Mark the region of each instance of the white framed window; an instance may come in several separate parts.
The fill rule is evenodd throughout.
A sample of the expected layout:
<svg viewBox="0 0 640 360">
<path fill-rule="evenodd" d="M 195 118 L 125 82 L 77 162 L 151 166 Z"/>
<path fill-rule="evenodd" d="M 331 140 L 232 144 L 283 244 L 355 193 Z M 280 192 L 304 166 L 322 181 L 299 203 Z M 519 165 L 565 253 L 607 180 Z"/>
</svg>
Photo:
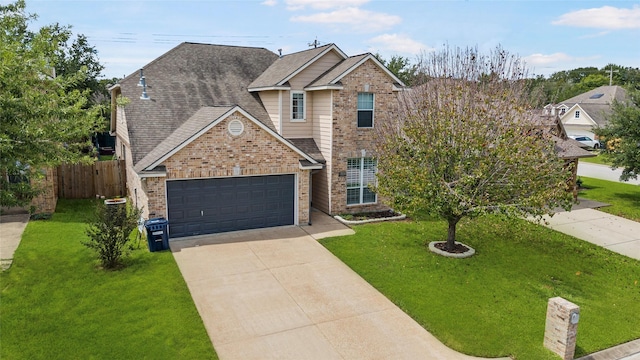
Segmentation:
<svg viewBox="0 0 640 360">
<path fill-rule="evenodd" d="M 574 118 L 576 118 L 576 119 L 580 118 L 580 112 L 578 109 L 576 112 L 575 110 Z"/>
<path fill-rule="evenodd" d="M 374 93 L 363 92 L 358 94 L 357 109 L 357 128 L 373 128 L 374 118 Z"/>
<path fill-rule="evenodd" d="M 291 121 L 297 121 L 301 122 L 305 121 L 306 107 L 306 93 L 299 91 L 291 91 Z"/>
<path fill-rule="evenodd" d="M 347 160 L 347 205 L 352 205 L 376 203 L 377 201 L 377 195 L 369 187 L 369 185 L 374 186 L 376 181 L 377 161 L 373 158 L 366 158 L 352 158 Z"/>
</svg>

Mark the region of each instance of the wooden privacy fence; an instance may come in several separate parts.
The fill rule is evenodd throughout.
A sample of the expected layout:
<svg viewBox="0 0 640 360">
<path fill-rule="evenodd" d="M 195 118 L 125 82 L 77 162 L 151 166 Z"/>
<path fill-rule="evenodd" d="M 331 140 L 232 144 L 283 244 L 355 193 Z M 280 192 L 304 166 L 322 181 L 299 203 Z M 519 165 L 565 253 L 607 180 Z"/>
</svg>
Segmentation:
<svg viewBox="0 0 640 360">
<path fill-rule="evenodd" d="M 97 195 L 108 197 L 122 196 L 126 196 L 126 170 L 124 160 L 112 160 L 110 161 L 97 161 L 93 164 L 89 165 L 78 164 L 66 165 L 61 165 L 58 169 L 57 173 L 58 179 L 58 194 L 59 198 L 75 199 L 88 198 L 93 198 Z"/>
</svg>

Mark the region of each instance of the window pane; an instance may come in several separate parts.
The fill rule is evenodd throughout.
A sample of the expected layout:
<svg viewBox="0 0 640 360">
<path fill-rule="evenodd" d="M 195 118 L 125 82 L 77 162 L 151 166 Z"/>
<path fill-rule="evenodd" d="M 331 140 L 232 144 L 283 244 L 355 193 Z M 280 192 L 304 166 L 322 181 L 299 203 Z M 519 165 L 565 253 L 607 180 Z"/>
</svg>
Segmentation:
<svg viewBox="0 0 640 360">
<path fill-rule="evenodd" d="M 355 204 L 359 204 L 360 202 L 360 188 L 356 188 L 352 189 L 347 189 L 347 204 L 350 205 Z"/>
<path fill-rule="evenodd" d="M 371 191 L 369 188 L 365 187 L 363 189 L 363 203 L 372 203 L 376 202 L 376 196 L 375 192 Z"/>
<path fill-rule="evenodd" d="M 357 127 L 369 128 L 373 127 L 373 111 L 371 110 L 358 110 L 358 122 Z"/>
<path fill-rule="evenodd" d="M 292 96 L 292 119 L 304 119 L 304 94 L 302 93 L 293 93 Z"/>
<path fill-rule="evenodd" d="M 347 188 L 360 187 L 360 160 L 362 160 L 358 158 L 356 159 L 348 159 L 347 174 Z"/>
<path fill-rule="evenodd" d="M 374 97 L 373 93 L 358 93 L 358 109 L 361 110 L 373 110 L 374 108 Z"/>
</svg>

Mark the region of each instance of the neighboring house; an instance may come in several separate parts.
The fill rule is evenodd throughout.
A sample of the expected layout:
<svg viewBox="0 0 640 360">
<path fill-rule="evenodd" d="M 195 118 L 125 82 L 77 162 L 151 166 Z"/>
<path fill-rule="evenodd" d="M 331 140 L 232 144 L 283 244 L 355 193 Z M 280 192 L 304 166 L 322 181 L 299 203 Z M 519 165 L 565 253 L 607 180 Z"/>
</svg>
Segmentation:
<svg viewBox="0 0 640 360">
<path fill-rule="evenodd" d="M 171 237 L 177 237 L 310 222 L 310 206 L 330 214 L 347 213 L 387 209 L 367 186 L 375 182 L 376 160 L 372 155 L 374 131 L 376 124 L 397 111 L 397 94 L 405 85 L 370 53 L 349 57 L 333 44 L 279 57 L 267 49 L 188 43 L 182 43 L 111 88 L 112 102 L 111 130 L 116 136 L 116 156 L 126 161 L 128 193 L 135 205 L 142 208 L 145 217 L 167 217 Z"/>
<path fill-rule="evenodd" d="M 558 104 L 549 104 L 544 108 L 555 111 L 559 116 L 566 130 L 569 135 L 582 135 L 587 136 L 593 139 L 597 139 L 594 132 L 594 128 L 607 126 L 607 119 L 612 111 L 611 106 L 614 101 L 625 101 L 626 97 L 626 92 L 621 86 L 602 86 L 597 88 L 563 101 Z"/>
</svg>

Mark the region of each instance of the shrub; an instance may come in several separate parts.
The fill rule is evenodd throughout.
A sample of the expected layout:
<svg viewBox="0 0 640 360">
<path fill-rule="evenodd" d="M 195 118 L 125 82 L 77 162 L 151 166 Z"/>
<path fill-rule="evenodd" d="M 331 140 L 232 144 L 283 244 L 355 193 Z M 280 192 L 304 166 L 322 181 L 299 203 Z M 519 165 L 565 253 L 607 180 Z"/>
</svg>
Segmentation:
<svg viewBox="0 0 640 360">
<path fill-rule="evenodd" d="M 126 255 L 131 249 L 129 242 L 129 236 L 136 227 L 138 219 L 140 215 L 140 210 L 127 205 L 127 203 L 117 205 L 113 204 L 107 205 L 103 202 L 99 202 L 96 207 L 95 213 L 86 232 L 89 237 L 89 241 L 82 241 L 84 245 L 96 251 L 103 267 L 106 269 L 114 269 L 120 266 L 122 257 Z"/>
</svg>

